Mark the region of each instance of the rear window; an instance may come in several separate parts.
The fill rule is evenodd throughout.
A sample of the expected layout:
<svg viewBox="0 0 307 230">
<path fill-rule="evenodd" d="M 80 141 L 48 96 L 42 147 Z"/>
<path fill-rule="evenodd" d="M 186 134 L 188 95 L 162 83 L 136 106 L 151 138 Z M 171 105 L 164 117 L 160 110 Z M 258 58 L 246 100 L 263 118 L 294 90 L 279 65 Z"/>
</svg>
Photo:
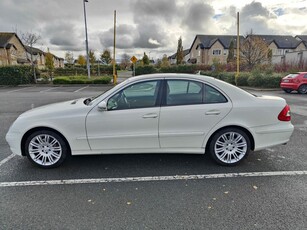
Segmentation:
<svg viewBox="0 0 307 230">
<path fill-rule="evenodd" d="M 295 78 L 300 74 L 290 74 L 285 77 L 287 78 Z"/>
</svg>

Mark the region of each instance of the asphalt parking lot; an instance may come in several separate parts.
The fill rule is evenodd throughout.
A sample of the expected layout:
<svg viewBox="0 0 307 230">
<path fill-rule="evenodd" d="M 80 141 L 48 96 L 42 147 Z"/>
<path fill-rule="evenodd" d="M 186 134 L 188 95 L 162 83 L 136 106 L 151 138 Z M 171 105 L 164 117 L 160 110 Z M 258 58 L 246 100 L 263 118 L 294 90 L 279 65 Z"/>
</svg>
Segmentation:
<svg viewBox="0 0 307 230">
<path fill-rule="evenodd" d="M 285 98 L 292 109 L 292 122 L 296 127 L 290 142 L 286 145 L 252 153 L 243 163 L 235 167 L 227 167 L 217 166 L 208 156 L 194 155 L 165 155 L 159 154 L 83 156 L 71 157 L 59 168 L 47 170 L 37 168 L 24 158 L 12 155 L 5 140 L 5 135 L 11 123 L 23 112 L 31 108 L 55 102 L 97 95 L 111 87 L 105 86 L 43 87 L 34 86 L 30 87 L 0 87 L 0 209 L 0 229 L 307 229 L 307 95 L 287 94 L 281 91 L 251 91 L 256 94 L 277 95 Z"/>
</svg>

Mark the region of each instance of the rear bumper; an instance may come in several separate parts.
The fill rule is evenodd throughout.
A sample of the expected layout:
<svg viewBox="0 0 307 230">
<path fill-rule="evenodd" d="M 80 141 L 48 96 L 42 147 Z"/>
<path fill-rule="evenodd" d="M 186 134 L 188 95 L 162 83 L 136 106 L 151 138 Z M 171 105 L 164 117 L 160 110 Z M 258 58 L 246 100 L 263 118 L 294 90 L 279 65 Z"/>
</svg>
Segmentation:
<svg viewBox="0 0 307 230">
<path fill-rule="evenodd" d="M 258 127 L 253 129 L 255 144 L 255 148 L 254 150 L 256 151 L 271 147 L 278 145 L 286 144 L 289 141 L 294 129 L 294 126 L 290 123 L 292 122 L 285 122 L 278 125 L 274 125 L 262 127 Z"/>
<path fill-rule="evenodd" d="M 280 86 L 282 89 L 286 89 L 297 90 L 298 88 L 298 84 L 290 83 L 281 83 Z"/>
</svg>

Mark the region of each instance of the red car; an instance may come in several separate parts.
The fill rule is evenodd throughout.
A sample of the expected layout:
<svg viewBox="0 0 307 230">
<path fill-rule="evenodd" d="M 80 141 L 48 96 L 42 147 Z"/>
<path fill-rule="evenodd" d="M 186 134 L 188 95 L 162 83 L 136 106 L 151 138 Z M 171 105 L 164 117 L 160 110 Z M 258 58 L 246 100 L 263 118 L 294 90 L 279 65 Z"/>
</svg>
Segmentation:
<svg viewBox="0 0 307 230">
<path fill-rule="evenodd" d="M 299 72 L 297 73 L 289 74 L 281 80 L 280 86 L 285 92 L 290 93 L 295 90 L 296 91 L 301 94 L 306 94 L 307 92 L 307 72 Z"/>
</svg>

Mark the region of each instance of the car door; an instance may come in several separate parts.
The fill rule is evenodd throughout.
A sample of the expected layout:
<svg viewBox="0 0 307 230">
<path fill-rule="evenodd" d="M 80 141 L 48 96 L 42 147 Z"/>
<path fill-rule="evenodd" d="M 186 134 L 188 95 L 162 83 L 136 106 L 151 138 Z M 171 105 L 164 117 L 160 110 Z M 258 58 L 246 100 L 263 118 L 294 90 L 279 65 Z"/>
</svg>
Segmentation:
<svg viewBox="0 0 307 230">
<path fill-rule="evenodd" d="M 194 80 L 167 80 L 165 84 L 166 84 L 163 102 L 160 114 L 159 130 L 160 144 L 161 148 L 194 148 L 201 149 L 205 135 L 222 119 L 228 114 L 232 107 L 232 103 L 218 90 L 211 86 Z"/>
<path fill-rule="evenodd" d="M 159 148 L 158 129 L 158 123 L 160 111 L 160 90 L 161 80 L 148 81 L 138 82 L 130 85 L 109 97 L 106 102 L 107 106 L 107 111 L 100 111 L 96 106 L 88 115 L 86 121 L 87 135 L 90 146 L 92 150 L 104 152 L 127 152 L 139 149 L 150 149 Z"/>
</svg>

